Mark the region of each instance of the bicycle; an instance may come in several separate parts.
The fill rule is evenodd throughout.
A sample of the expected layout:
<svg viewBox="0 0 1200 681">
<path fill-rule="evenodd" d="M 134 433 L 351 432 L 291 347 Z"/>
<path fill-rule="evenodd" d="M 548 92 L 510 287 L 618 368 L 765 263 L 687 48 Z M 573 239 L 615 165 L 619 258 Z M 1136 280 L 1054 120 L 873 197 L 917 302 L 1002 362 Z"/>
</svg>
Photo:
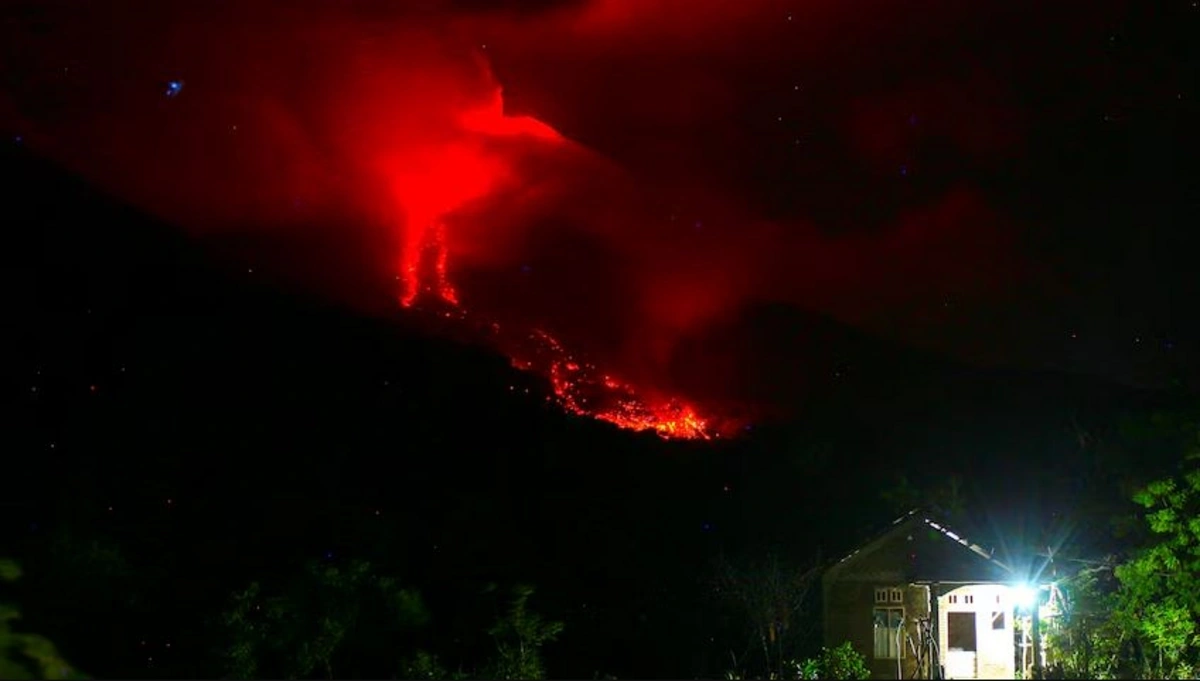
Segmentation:
<svg viewBox="0 0 1200 681">
<path fill-rule="evenodd" d="M 909 679 L 944 679 L 944 671 L 940 661 L 940 652 L 937 640 L 933 633 L 932 623 L 929 617 L 920 617 L 915 620 L 917 632 L 917 641 L 911 634 L 908 627 L 903 628 L 909 650 L 915 661 L 915 665 Z"/>
</svg>

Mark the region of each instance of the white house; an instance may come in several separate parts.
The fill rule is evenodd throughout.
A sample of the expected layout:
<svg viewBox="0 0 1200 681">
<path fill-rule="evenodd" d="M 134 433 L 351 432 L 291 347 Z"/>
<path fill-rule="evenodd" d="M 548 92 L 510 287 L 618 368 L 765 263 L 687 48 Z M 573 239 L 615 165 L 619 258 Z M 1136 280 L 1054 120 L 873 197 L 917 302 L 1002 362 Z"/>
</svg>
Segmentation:
<svg viewBox="0 0 1200 681">
<path fill-rule="evenodd" d="M 874 679 L 918 678 L 983 679 L 1016 678 L 1019 667 L 1027 679 L 1033 663 L 1031 639 L 1030 588 L 1019 575 L 980 546 L 973 544 L 925 512 L 915 511 L 895 521 L 890 528 L 829 568 L 823 578 L 823 621 L 826 646 L 835 646 L 848 641 L 866 658 Z M 1054 614 L 1049 606 L 1041 606 L 1038 613 L 1044 618 Z"/>
</svg>

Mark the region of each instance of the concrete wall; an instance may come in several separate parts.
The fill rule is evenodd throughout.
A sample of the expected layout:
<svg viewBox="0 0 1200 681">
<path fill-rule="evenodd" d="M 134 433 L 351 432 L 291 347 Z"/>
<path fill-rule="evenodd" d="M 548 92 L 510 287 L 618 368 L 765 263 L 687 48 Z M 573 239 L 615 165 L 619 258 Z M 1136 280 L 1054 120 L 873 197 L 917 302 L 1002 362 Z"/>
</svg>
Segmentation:
<svg viewBox="0 0 1200 681">
<path fill-rule="evenodd" d="M 1014 605 L 1010 587 L 999 585 L 970 585 L 956 588 L 940 596 L 938 600 L 939 628 L 939 647 L 942 652 L 947 679 L 986 679 L 1015 678 Z M 951 618 L 955 613 L 960 617 L 969 616 L 975 626 L 975 652 L 952 649 Z"/>
</svg>

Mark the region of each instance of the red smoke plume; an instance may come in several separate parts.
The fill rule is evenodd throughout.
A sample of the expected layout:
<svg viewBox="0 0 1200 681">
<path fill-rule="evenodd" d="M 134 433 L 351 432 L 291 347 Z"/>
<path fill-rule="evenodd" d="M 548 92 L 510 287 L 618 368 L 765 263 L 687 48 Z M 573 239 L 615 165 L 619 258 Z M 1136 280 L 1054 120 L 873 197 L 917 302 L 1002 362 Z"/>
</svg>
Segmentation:
<svg viewBox="0 0 1200 681">
<path fill-rule="evenodd" d="M 671 394 L 679 372 L 704 372 L 674 361 L 677 342 L 735 318 L 751 302 L 783 302 L 867 326 L 919 314 L 949 297 L 988 295 L 1017 271 L 1009 260 L 1010 230 L 972 181 L 928 182 L 949 162 L 996 163 L 1022 155 L 1023 122 L 1001 79 L 987 77 L 988 65 L 946 64 L 919 83 L 884 77 L 861 94 L 847 95 L 838 86 L 873 69 L 903 69 L 905 52 L 885 67 L 856 53 L 865 38 L 884 51 L 905 43 L 900 11 L 774 0 L 593 0 L 510 4 L 427 2 L 30 3 L 19 8 L 5 30 L 10 89 L 0 111 L 29 143 L 129 200 L 197 233 L 270 233 L 276 244 L 318 233 L 320 244 L 343 244 L 338 256 L 325 246 L 302 257 L 304 271 L 322 280 L 372 280 L 411 305 L 425 295 L 497 320 L 507 328 L 534 328 L 536 341 L 512 352 L 555 358 L 543 367 L 569 409 L 599 411 L 621 425 L 694 435 L 704 430 L 695 410 L 669 398 L 650 408 L 628 385 L 590 368 L 582 380 L 592 388 L 562 388 L 564 377 L 594 365 L 610 368 L 651 394 Z M 358 303 L 375 294 L 345 285 L 332 289 Z M 936 141 L 951 156 L 923 159 L 921 149 Z M 940 10 L 951 32 L 962 17 L 950 4 Z M 590 361 L 551 348 L 561 342 L 581 348 Z"/>
</svg>

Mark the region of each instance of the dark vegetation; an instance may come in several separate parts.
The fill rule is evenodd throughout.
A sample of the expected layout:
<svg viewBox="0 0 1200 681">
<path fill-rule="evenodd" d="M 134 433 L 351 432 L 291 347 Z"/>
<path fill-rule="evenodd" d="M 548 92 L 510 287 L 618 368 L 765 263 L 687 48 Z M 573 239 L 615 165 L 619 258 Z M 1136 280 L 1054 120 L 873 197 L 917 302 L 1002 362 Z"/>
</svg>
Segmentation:
<svg viewBox="0 0 1200 681">
<path fill-rule="evenodd" d="M 857 672 L 841 652 L 820 649 L 815 570 L 912 505 L 938 504 L 970 534 L 1015 554 L 1055 545 L 1063 555 L 1126 560 L 1156 535 L 1142 531 L 1130 496 L 1150 480 L 1174 474 L 1200 423 L 1186 393 L 1145 393 L 1073 375 L 967 370 L 786 310 L 788 334 L 819 337 L 807 364 L 852 367 L 846 382 L 813 385 L 797 418 L 718 444 L 669 443 L 563 415 L 544 403 L 545 387 L 487 351 L 415 333 L 404 319 L 370 318 L 277 285 L 270 277 L 194 247 L 174 232 L 77 184 L 21 152 L 6 154 L 4 267 L 11 405 L 0 478 L 0 553 L 25 573 L 0 596 L 24 615 L 14 622 L 0 611 L 0 654 L 20 657 L 27 677 L 74 674 L 61 658 L 97 677 L 447 677 L 661 677 Z M 1193 597 L 1157 619 L 1143 617 L 1145 605 L 1182 588 L 1195 595 L 1191 582 L 1137 580 L 1162 570 L 1137 561 L 1093 580 L 1099 611 L 1160 622 L 1160 629 L 1117 639 L 1138 649 L 1139 673 L 1176 673 L 1194 660 L 1189 635 L 1168 622 L 1200 617 Z M 1195 542 L 1190 495 L 1173 521 L 1157 515 L 1150 527 Z M 1095 644 L 1081 673 L 1096 672 L 1111 637 Z M 1115 620 L 1097 615 L 1071 637 L 1085 639 Z M 1197 572 L 1167 555 L 1135 558 Z M 1131 585 L 1113 606 L 1118 583 Z"/>
</svg>

